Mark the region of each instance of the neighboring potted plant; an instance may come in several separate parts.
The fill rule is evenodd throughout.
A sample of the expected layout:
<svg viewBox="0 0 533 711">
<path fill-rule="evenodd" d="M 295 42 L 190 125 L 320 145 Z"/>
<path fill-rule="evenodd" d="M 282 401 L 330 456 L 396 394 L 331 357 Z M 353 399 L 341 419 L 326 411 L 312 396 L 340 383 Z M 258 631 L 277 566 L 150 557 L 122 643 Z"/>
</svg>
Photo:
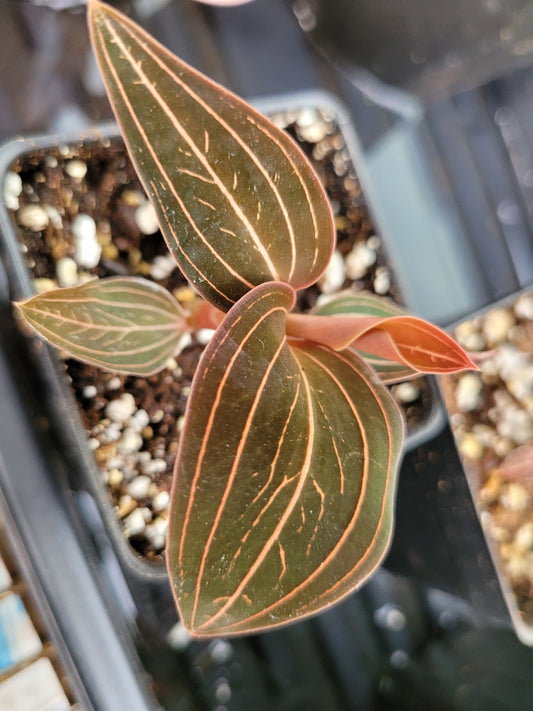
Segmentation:
<svg viewBox="0 0 533 711">
<path fill-rule="evenodd" d="M 457 446 L 481 523 L 485 531 L 512 620 L 518 635 L 527 644 L 533 644 L 533 418 L 532 410 L 533 374 L 532 336 L 533 332 L 533 293 L 527 289 L 463 320 L 450 330 L 462 345 L 472 351 L 486 352 L 478 372 L 462 376 L 443 376 L 440 380 Z"/>
<path fill-rule="evenodd" d="M 320 611 L 358 587 L 382 560 L 390 537 L 395 481 L 403 440 L 402 418 L 383 381 L 395 381 L 422 372 L 446 372 L 475 367 L 463 351 L 442 331 L 405 313 L 398 306 L 369 295 L 349 293 L 317 307 L 312 315 L 292 312 L 297 290 L 315 283 L 325 271 L 335 246 L 331 211 L 321 185 L 296 146 L 260 114 L 171 55 L 125 16 L 97 2 L 90 2 L 89 13 L 94 45 L 120 125 L 142 180 L 154 204 L 164 237 L 185 276 L 208 304 L 194 300 L 184 309 L 167 291 L 149 282 L 119 276 L 44 293 L 19 305 L 26 320 L 48 340 L 74 356 L 125 373 L 149 375 L 164 366 L 184 336 L 197 326 L 217 326 L 195 373 L 178 453 L 167 554 L 170 575 L 183 621 L 195 635 L 237 634 L 283 624 Z M 99 246 L 94 234 L 78 245 L 90 262 Z"/>
</svg>

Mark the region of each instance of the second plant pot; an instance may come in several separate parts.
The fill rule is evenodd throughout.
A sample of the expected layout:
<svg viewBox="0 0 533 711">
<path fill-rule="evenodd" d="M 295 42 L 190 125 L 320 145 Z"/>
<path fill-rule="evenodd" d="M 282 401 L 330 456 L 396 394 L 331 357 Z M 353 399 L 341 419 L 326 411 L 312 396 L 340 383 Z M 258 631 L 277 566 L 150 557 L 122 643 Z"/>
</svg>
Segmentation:
<svg viewBox="0 0 533 711">
<path fill-rule="evenodd" d="M 484 352 L 478 373 L 441 377 L 440 382 L 450 417 L 451 426 L 480 522 L 484 530 L 501 587 L 516 633 L 525 644 L 533 645 L 533 290 L 527 289 L 468 317 L 452 328 L 453 334 L 467 350 Z"/>
</svg>

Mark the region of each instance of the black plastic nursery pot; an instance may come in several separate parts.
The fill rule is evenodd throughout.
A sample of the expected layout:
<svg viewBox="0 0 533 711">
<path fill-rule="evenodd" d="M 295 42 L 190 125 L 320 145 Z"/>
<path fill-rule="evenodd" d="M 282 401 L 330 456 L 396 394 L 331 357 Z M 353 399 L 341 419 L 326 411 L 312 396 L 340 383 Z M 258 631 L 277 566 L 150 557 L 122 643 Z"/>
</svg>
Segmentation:
<svg viewBox="0 0 533 711">
<path fill-rule="evenodd" d="M 447 376 L 439 378 L 456 444 L 479 519 L 485 532 L 497 574 L 516 633 L 525 644 L 533 645 L 533 487 L 531 472 L 533 464 L 533 422 L 531 404 L 533 361 L 533 290 L 527 288 L 467 317 L 449 329 L 465 348 L 486 353 L 480 363 L 480 372 L 456 376 Z"/>
<path fill-rule="evenodd" d="M 72 487 L 89 493 L 98 508 L 126 575 L 160 588 L 160 594 L 166 595 L 167 581 L 161 556 L 168 503 L 168 491 L 179 428 L 192 375 L 207 333 L 200 333 L 180 354 L 161 377 L 155 376 L 146 385 L 137 378 L 120 378 L 71 362 L 65 378 L 65 367 L 45 345 L 34 340 L 32 348 L 39 351 L 39 361 L 64 454 L 70 463 Z M 7 145 L 3 154 L 4 184 L 8 192 L 14 169 L 24 185 L 18 210 L 2 210 L 4 250 L 11 276 L 11 298 L 20 299 L 33 294 L 35 286 L 47 288 L 62 270 L 74 270 L 82 273 L 82 277 L 132 273 L 152 276 L 186 302 L 193 295 L 173 263 L 156 228 L 147 203 L 114 126 L 107 126 L 86 137 L 57 142 L 46 137 Z M 301 308 L 308 308 L 319 297 L 353 284 L 401 299 L 400 293 L 381 238 L 376 235 L 371 208 L 360 186 L 360 161 L 345 111 L 327 95 L 312 94 L 268 102 L 260 108 L 293 131 L 314 160 L 323 179 L 330 188 L 339 235 L 339 245 L 333 270 L 329 270 L 317 288 L 311 288 L 301 296 Z M 425 377 L 414 383 L 393 387 L 403 404 L 409 426 L 406 450 L 428 440 L 443 427 L 443 412 L 433 380 Z M 101 243 L 101 257 L 91 268 L 76 266 L 72 233 L 79 228 L 80 218 L 92 214 Z M 130 462 L 125 466 L 116 460 L 121 449 Z M 105 194 L 106 206 L 93 205 L 99 194 Z M 131 453 L 123 440 L 133 440 Z M 144 537 L 145 523 L 152 527 Z M 61 229 L 68 235 L 62 244 Z"/>
</svg>

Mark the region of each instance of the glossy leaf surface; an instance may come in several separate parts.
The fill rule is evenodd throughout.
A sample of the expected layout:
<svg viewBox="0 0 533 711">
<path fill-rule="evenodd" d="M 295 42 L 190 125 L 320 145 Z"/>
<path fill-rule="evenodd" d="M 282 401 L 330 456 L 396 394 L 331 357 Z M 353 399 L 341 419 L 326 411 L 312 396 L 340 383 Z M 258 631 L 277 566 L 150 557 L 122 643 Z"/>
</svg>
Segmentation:
<svg viewBox="0 0 533 711">
<path fill-rule="evenodd" d="M 289 137 L 240 99 L 214 83 L 171 54 L 137 25 L 119 12 L 95 0 L 89 0 L 89 22 L 93 43 L 113 107 L 138 172 L 156 208 L 163 233 L 172 252 L 189 281 L 210 301 L 225 311 L 256 284 L 278 279 L 299 288 L 313 284 L 328 264 L 334 245 L 333 219 L 323 188 L 300 150 Z"/>
<path fill-rule="evenodd" d="M 312 315 L 290 314 L 287 325 L 289 335 L 313 340 L 327 345 L 335 350 L 340 350 L 348 347 L 357 351 L 375 368 L 386 382 L 412 377 L 416 373 L 450 373 L 477 368 L 462 348 L 443 330 L 422 319 L 408 315 L 400 307 L 389 300 L 372 295 L 355 293 L 341 295 L 315 310 Z"/>
<path fill-rule="evenodd" d="M 403 422 L 394 400 L 370 368 L 354 352 L 336 353 L 322 345 L 289 342 L 285 336 L 286 314 L 293 304 L 295 292 L 283 283 L 263 284 L 248 294 L 229 312 L 205 351 L 193 382 L 177 464 L 169 525 L 168 566 L 182 620 L 194 635 L 242 634 L 281 624 L 315 613 L 336 602 L 359 586 L 381 561 L 390 539 L 395 481 L 402 442 Z"/>
<path fill-rule="evenodd" d="M 174 352 L 187 326 L 178 303 L 165 289 L 152 282 L 135 278 L 112 277 L 106 279 L 94 280 L 80 286 L 58 289 L 34 296 L 18 305 L 26 321 L 41 336 L 73 357 L 88 363 L 120 373 L 144 375 L 152 374 L 162 369 L 168 359 Z"/>
</svg>

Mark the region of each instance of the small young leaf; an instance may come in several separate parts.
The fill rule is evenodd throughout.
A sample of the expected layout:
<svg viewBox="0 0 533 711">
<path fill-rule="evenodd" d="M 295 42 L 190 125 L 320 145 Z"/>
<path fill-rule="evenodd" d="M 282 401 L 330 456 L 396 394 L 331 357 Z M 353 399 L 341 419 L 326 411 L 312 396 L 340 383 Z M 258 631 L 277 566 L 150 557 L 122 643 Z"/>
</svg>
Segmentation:
<svg viewBox="0 0 533 711">
<path fill-rule="evenodd" d="M 375 367 L 388 383 L 411 377 L 416 373 L 450 373 L 477 368 L 470 358 L 458 344 L 443 330 L 422 319 L 408 315 L 403 309 L 387 299 L 368 294 L 345 294 L 316 309 L 311 315 L 290 314 L 287 321 L 287 331 L 288 335 L 322 343 L 335 350 L 349 348 L 355 350 Z"/>
<path fill-rule="evenodd" d="M 172 252 L 188 279 L 206 299 L 225 311 L 256 284 L 278 279 L 299 288 L 313 284 L 328 264 L 334 246 L 334 231 L 332 214 L 324 191 L 303 153 L 288 136 L 240 99 L 214 83 L 170 53 L 136 24 L 116 10 L 95 0 L 90 0 L 88 16 L 93 44 L 114 110 L 138 172 L 155 206 L 163 233 Z"/>
<path fill-rule="evenodd" d="M 205 636 L 251 633 L 264 628 L 282 625 L 320 611 L 343 598 L 361 584 L 383 559 L 391 534 L 394 491 L 403 434 L 403 421 L 395 402 L 371 369 L 354 352 L 336 353 L 326 347 L 310 343 L 289 344 L 285 336 L 286 313 L 294 303 L 294 291 L 285 284 L 277 283 L 261 285 L 247 295 L 229 312 L 206 349 L 195 376 L 177 461 L 169 527 L 168 566 L 182 620 L 194 635 Z"/>
<path fill-rule="evenodd" d="M 26 321 L 41 336 L 73 357 L 90 364 L 121 373 L 140 375 L 150 375 L 162 369 L 168 359 L 174 352 L 182 335 L 188 327 L 178 303 L 165 289 L 152 282 L 132 277 L 112 277 L 91 281 L 79 286 L 54 290 L 30 298 L 17 304 Z"/>
</svg>

